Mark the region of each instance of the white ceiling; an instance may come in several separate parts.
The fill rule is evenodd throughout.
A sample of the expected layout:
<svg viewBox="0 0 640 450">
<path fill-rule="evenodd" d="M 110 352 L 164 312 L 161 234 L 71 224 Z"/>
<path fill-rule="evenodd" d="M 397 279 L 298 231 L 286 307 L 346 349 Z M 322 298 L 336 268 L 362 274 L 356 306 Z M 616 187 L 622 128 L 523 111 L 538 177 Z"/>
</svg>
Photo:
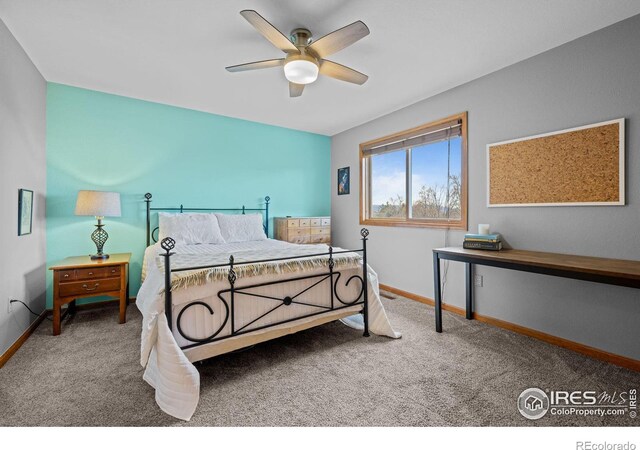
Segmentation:
<svg viewBox="0 0 640 450">
<path fill-rule="evenodd" d="M 48 81 L 328 135 L 332 135 L 514 63 L 639 13 L 640 0 L 280 0 L 0 0 L 0 16 Z M 308 27 L 317 38 L 356 20 L 364 20 L 372 34 L 329 58 L 370 75 L 368 83 L 359 86 L 324 77 L 306 88 L 302 98 L 289 98 L 287 83 L 280 68 L 232 74 L 224 70 L 224 66 L 283 56 L 238 14 L 241 9 L 255 9 L 286 35 L 295 27 Z"/>
</svg>

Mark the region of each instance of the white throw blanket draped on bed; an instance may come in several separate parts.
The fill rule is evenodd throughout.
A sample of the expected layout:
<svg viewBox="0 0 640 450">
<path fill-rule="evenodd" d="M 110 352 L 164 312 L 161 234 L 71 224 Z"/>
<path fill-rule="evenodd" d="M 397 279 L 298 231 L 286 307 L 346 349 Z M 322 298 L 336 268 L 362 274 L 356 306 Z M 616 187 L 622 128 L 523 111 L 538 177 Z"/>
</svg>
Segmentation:
<svg viewBox="0 0 640 450">
<path fill-rule="evenodd" d="M 156 389 L 156 402 L 164 412 L 183 420 L 189 420 L 195 411 L 199 400 L 199 373 L 178 345 L 169 327 L 164 311 L 164 283 L 163 274 L 157 265 L 145 260 L 146 278 L 138 294 L 136 304 L 143 316 L 141 343 L 141 365 L 146 368 L 143 379 Z M 373 333 L 399 339 L 401 335 L 393 330 L 380 300 L 377 275 L 369 266 L 368 270 L 369 286 L 368 306 L 369 310 L 369 330 Z M 280 244 L 271 243 L 272 239 L 262 244 L 261 259 L 268 259 L 274 248 L 279 248 Z M 346 319 L 342 321 L 352 327 L 362 329 L 362 321 Z M 304 251 L 302 246 L 290 246 L 290 256 L 296 256 L 295 247 L 299 247 L 298 254 L 308 254 L 308 248 Z M 155 245 L 148 250 L 147 255 L 157 255 L 161 253 L 159 246 Z M 328 246 L 317 245 L 318 253 L 328 251 Z M 186 250 L 178 249 L 179 254 Z"/>
</svg>

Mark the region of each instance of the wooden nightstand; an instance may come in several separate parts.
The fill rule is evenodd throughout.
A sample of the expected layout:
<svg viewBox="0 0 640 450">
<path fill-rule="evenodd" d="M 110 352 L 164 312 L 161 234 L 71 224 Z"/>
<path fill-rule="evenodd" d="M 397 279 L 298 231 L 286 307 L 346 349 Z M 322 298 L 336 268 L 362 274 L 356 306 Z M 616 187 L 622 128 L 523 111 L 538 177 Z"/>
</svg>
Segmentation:
<svg viewBox="0 0 640 450">
<path fill-rule="evenodd" d="M 120 254 L 111 254 L 109 258 L 104 260 L 93 260 L 88 256 L 69 257 L 50 267 L 54 274 L 53 287 L 53 335 L 59 335 L 61 328 L 61 310 L 63 305 L 69 303 L 68 312 L 74 314 L 76 307 L 76 299 L 81 298 L 100 296 L 113 296 L 119 298 L 119 320 L 121 324 L 126 322 L 126 312 L 129 296 L 129 270 L 130 252 Z"/>
</svg>

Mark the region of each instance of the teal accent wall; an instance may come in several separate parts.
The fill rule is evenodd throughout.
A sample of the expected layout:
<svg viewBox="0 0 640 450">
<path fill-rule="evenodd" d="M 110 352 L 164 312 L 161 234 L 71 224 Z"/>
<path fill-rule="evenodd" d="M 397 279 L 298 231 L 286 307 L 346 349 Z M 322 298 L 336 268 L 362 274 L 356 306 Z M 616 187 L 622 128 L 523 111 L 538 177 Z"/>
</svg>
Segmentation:
<svg viewBox="0 0 640 450">
<path fill-rule="evenodd" d="M 105 218 L 105 228 L 110 236 L 104 250 L 109 253 L 132 252 L 131 296 L 139 290 L 142 259 L 146 243 L 144 193 L 153 193 L 154 206 L 227 207 L 261 207 L 265 194 L 271 197 L 270 217 L 290 215 L 330 215 L 330 137 L 278 127 L 52 83 L 47 84 L 47 266 L 68 256 L 95 253 L 95 247 L 90 238 L 95 218 L 74 216 L 77 190 L 90 189 L 121 192 L 122 218 Z M 52 305 L 51 272 L 47 275 L 47 307 Z"/>
</svg>

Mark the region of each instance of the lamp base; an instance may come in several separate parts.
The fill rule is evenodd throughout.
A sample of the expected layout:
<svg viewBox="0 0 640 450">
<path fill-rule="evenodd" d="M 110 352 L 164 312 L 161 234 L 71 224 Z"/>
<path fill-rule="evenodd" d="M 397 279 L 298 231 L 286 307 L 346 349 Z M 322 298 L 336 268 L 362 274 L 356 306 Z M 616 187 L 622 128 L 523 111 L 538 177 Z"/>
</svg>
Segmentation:
<svg viewBox="0 0 640 450">
<path fill-rule="evenodd" d="M 96 226 L 96 230 L 92 233 L 91 237 L 96 246 L 97 253 L 91 256 L 91 260 L 101 260 L 108 259 L 109 255 L 103 253 L 103 248 L 108 238 L 108 234 L 103 228 L 102 217 L 97 217 L 98 222 Z"/>
</svg>

